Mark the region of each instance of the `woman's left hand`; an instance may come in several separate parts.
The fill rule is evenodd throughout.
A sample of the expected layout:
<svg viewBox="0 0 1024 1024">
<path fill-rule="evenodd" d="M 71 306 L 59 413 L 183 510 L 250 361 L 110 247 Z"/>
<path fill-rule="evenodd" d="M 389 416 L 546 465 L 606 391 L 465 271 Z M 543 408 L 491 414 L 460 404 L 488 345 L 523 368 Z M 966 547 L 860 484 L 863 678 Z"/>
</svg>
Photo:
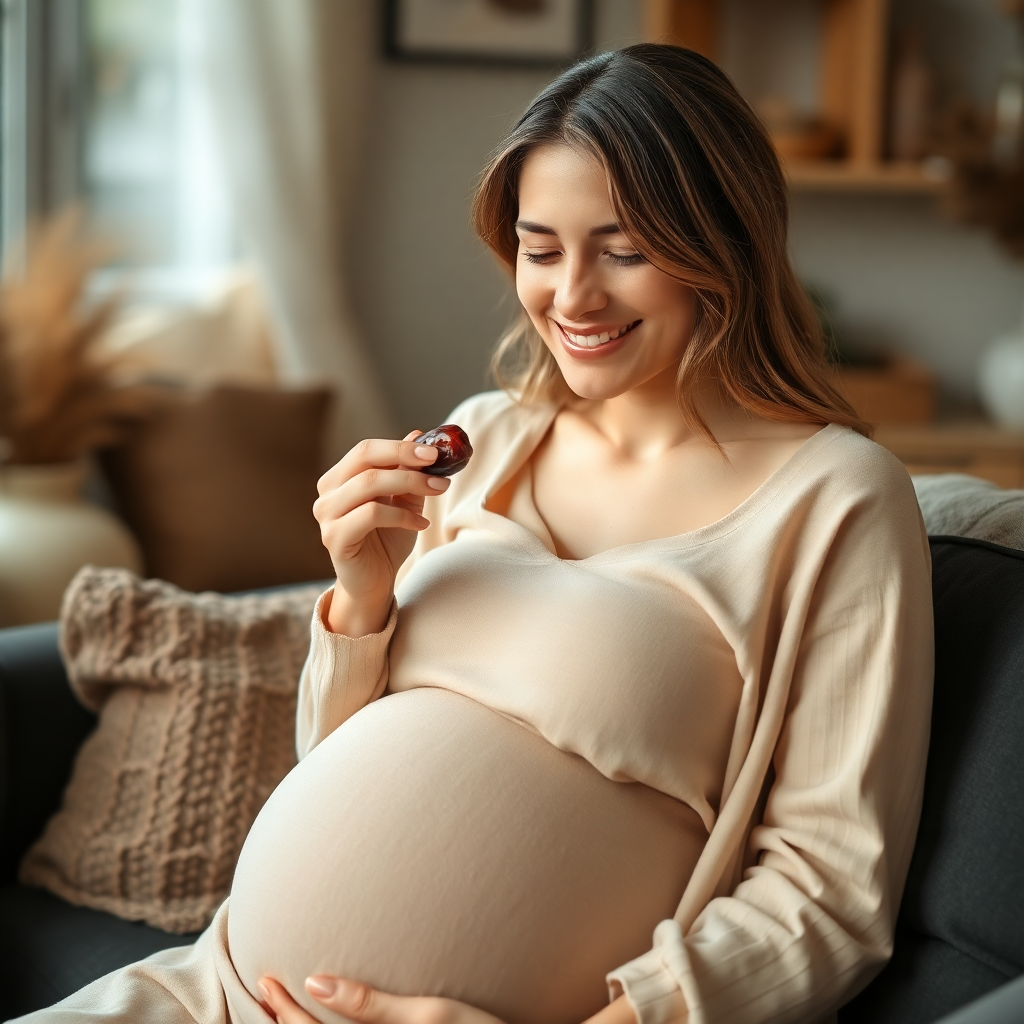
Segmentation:
<svg viewBox="0 0 1024 1024">
<path fill-rule="evenodd" d="M 503 1024 L 498 1019 L 485 1012 L 455 1000 L 437 997 L 407 997 L 381 992 L 361 983 L 328 976 L 314 976 L 306 980 L 306 991 L 325 1007 L 359 1024 Z M 308 1014 L 278 981 L 264 977 L 258 982 L 264 1008 L 281 1024 L 321 1024 L 318 1020 Z"/>
</svg>

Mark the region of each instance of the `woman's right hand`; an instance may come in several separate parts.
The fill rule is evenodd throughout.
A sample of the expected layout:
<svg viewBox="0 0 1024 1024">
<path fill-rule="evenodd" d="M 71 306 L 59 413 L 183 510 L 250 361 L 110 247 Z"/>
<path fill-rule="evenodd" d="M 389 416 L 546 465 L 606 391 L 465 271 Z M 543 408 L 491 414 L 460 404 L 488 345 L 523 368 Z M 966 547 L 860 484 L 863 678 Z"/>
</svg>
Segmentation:
<svg viewBox="0 0 1024 1024">
<path fill-rule="evenodd" d="M 361 441 L 317 482 L 320 496 L 312 507 L 338 580 L 324 617 L 327 628 L 353 638 L 381 631 L 388 621 L 397 571 L 413 549 L 417 532 L 426 528 L 430 522 L 421 515 L 425 496 L 443 493 L 451 482 L 446 478 L 426 475 L 420 471 L 435 461 L 438 449 L 414 443 L 422 431 L 413 431 L 401 441 L 374 439 Z"/>
</svg>

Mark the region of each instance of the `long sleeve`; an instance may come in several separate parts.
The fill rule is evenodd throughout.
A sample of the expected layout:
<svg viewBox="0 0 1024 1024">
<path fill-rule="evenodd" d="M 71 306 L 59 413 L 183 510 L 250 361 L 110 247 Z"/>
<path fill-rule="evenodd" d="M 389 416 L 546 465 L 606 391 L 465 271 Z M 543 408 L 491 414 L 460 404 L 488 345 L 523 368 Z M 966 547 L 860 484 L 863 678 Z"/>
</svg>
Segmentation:
<svg viewBox="0 0 1024 1024">
<path fill-rule="evenodd" d="M 898 491 L 895 507 L 880 498 L 854 508 L 838 525 L 807 588 L 809 598 L 801 607 L 799 578 L 792 581 L 775 667 L 786 662 L 787 629 L 795 636 L 788 686 L 773 678 L 767 688 L 758 728 L 770 721 L 780 701 L 784 712 L 763 786 L 769 792 L 759 822 L 754 814 L 744 859 L 748 867 L 733 892 L 711 899 L 690 924 L 684 914 L 658 925 L 652 950 L 609 975 L 612 995 L 624 990 L 643 1024 L 680 1020 L 690 1024 L 818 1021 L 836 1010 L 882 966 L 890 955 L 895 918 L 917 830 L 928 741 L 933 663 L 932 610 L 927 542 L 915 504 Z"/>
<path fill-rule="evenodd" d="M 330 590 L 318 599 L 312 617 L 310 650 L 300 676 L 296 720 L 296 751 L 300 759 L 358 710 L 382 694 L 388 682 L 388 646 L 397 621 L 397 605 L 393 602 L 388 622 L 381 632 L 355 639 L 330 632 L 323 622 L 323 607 Z"/>
</svg>

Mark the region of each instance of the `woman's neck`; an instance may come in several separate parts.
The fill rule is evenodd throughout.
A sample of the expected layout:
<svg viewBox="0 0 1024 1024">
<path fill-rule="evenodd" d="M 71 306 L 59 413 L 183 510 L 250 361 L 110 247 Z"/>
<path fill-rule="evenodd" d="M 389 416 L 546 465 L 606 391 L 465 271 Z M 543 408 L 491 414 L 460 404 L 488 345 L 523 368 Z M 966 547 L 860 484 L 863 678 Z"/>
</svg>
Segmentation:
<svg viewBox="0 0 1024 1024">
<path fill-rule="evenodd" d="M 574 410 L 588 420 L 623 458 L 642 462 L 656 460 L 672 450 L 689 443 L 705 444 L 705 439 L 686 423 L 680 411 L 673 367 L 639 386 L 619 396 L 598 401 L 581 400 Z M 718 442 L 740 439 L 749 435 L 752 424 L 757 419 L 726 395 L 721 387 L 710 381 L 694 389 L 691 400 Z"/>
</svg>

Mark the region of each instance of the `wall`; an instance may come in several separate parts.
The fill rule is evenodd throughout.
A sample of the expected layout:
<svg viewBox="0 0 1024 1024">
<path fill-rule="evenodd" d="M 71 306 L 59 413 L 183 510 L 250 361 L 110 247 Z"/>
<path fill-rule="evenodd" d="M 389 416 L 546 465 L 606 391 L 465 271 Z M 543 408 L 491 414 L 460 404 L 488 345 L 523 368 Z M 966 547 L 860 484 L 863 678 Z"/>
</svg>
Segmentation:
<svg viewBox="0 0 1024 1024">
<path fill-rule="evenodd" d="M 896 351 L 917 356 L 937 370 L 946 396 L 958 405 L 973 402 L 975 367 L 979 353 L 988 341 L 1020 321 L 1024 292 L 1024 271 L 1002 254 L 984 232 L 946 223 L 935 214 L 934 201 L 923 197 L 836 197 L 804 195 L 795 198 L 791 222 L 791 245 L 796 266 L 803 279 L 824 287 L 838 298 L 838 321 L 846 339 L 854 349 Z"/>
<path fill-rule="evenodd" d="M 352 273 L 355 305 L 402 426 L 425 428 L 441 420 L 461 398 L 483 388 L 489 352 L 515 311 L 511 288 L 468 227 L 469 196 L 476 176 L 496 141 L 550 75 L 539 70 L 416 65 L 377 58 L 373 75 L 369 136 L 356 218 Z M 1018 321 L 1024 294 L 1024 269 L 1005 258 L 983 232 L 942 221 L 929 197 L 795 195 L 791 228 L 793 258 L 802 276 L 835 294 L 840 323 L 854 347 L 891 349 L 919 355 L 938 370 L 947 393 L 970 400 L 976 357 L 988 338 Z M 982 98 L 992 92 L 996 70 L 1009 51 L 1009 27 L 995 14 L 995 0 L 894 0 L 894 18 L 898 23 L 919 18 L 925 26 L 929 53 L 944 79 Z M 602 49 L 625 45 L 640 39 L 640 4 L 634 0 L 597 0 L 594 36 Z"/>
</svg>

